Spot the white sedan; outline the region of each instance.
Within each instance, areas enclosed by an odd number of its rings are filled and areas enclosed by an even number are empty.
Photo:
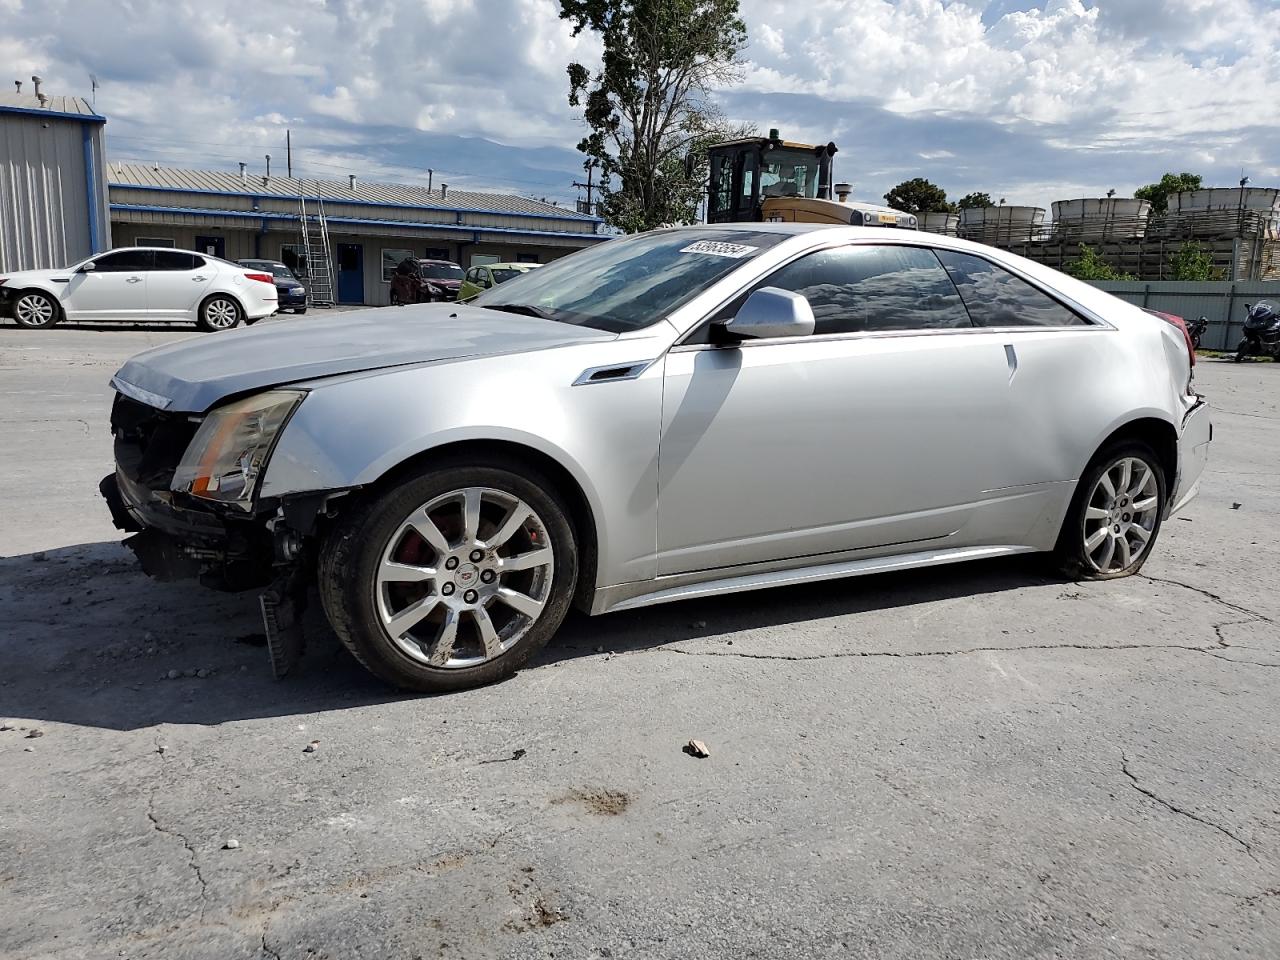
[[[130,247],[105,252],[64,269],[21,271],[0,276],[0,316],[12,316],[21,327],[47,328],[62,320],[74,322],[125,321],[188,321],[207,331],[225,330],[269,316],[277,311],[277,292],[271,273],[252,270],[205,254],[169,248]]]

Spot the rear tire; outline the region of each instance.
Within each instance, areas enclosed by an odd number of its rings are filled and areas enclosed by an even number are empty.
[[[18,325],[31,329],[40,329],[50,327],[57,323],[61,316],[60,305],[51,295],[40,291],[30,290],[19,293],[14,303],[13,314]]]
[[[570,607],[578,574],[577,546],[569,515],[548,481],[522,464],[496,459],[436,465],[371,496],[345,514],[324,542],[318,566],[318,586],[324,609],[341,642],[368,671],[396,687],[422,692],[445,692],[493,683],[514,674],[558,629]]]
[[[198,310],[197,328],[207,332],[217,332],[234,328],[244,319],[244,313],[238,302],[231,296],[224,294],[214,294],[203,301]]]
[[[1167,499],[1167,483],[1159,459],[1151,447],[1141,441],[1121,440],[1106,447],[1095,456],[1079,480],[1053,554],[1061,573],[1074,580],[1107,580],[1133,575],[1139,571],[1154,547],[1162,522]]]

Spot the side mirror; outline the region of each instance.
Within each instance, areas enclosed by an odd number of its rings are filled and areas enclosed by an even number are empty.
[[[88,261],[79,268],[79,272],[83,272],[86,273],[96,271],[96,263],[93,261]]]
[[[815,318],[811,307],[806,298],[798,294],[773,287],[763,287],[751,293],[736,315],[721,326],[723,330],[736,340],[810,336],[815,330]]]

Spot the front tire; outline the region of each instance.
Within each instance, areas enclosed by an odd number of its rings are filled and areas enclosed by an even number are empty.
[[[1243,339],[1238,345],[1236,353],[1234,358],[1234,362],[1238,363],[1242,362],[1249,352],[1249,342],[1247,339]]]
[[[13,313],[16,321],[22,327],[33,329],[48,328],[57,323],[60,317],[60,309],[56,300],[48,294],[38,291],[26,291],[19,294],[14,303]]]
[[[1055,557],[1062,572],[1073,580],[1105,580],[1133,575],[1139,571],[1149,555],[1158,535],[1166,505],[1167,483],[1158,458],[1148,444],[1127,439],[1108,446],[1093,459],[1081,478],[1064,521],[1055,551]]]
[[[197,328],[207,332],[215,332],[232,329],[240,323],[244,315],[239,303],[229,295],[215,294],[206,299],[200,306],[198,313]]]
[[[518,464],[496,460],[484,463],[443,465],[410,477],[352,509],[329,535],[321,551],[318,575],[320,593],[326,613],[340,640],[365,668],[393,686],[423,692],[445,692],[492,683],[510,676],[550,639],[568,613],[578,574],[576,541],[568,513],[544,478]]]

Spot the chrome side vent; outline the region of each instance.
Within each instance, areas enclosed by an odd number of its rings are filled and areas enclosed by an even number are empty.
[[[582,372],[574,382],[575,386],[579,385],[612,382],[635,379],[639,377],[655,361],[647,360],[627,363],[609,365],[590,368]]]

